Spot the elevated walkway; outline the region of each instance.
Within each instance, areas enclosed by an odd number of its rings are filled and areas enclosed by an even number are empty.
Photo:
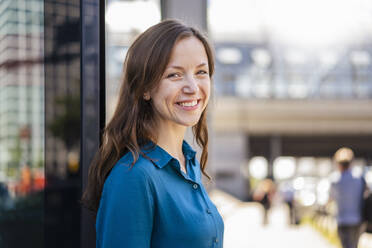
[[[238,130],[253,135],[336,135],[340,134],[357,135],[372,134],[372,100],[339,100],[310,99],[306,100],[277,100],[271,99],[265,100],[259,99],[248,99],[232,97],[218,97],[215,101],[211,103],[212,115],[211,113],[213,129],[217,132],[229,132]]]

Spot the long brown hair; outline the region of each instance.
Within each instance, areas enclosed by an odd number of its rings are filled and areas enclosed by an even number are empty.
[[[145,92],[155,89],[158,85],[170,59],[172,49],[177,41],[189,37],[195,37],[201,41],[204,46],[208,58],[209,68],[209,74],[211,78],[214,72],[214,59],[211,46],[207,40],[197,29],[187,26],[176,20],[165,20],[151,27],[141,34],[136,39],[128,50],[124,63],[123,79],[119,95],[119,100],[112,118],[103,130],[102,144],[96,153],[91,163],[88,174],[88,182],[82,198],[83,205],[92,211],[97,212],[103,186],[106,179],[111,170],[119,159],[128,152],[131,152],[135,163],[141,153],[141,146],[150,141],[156,142],[157,139],[154,125],[155,121],[154,111],[151,101],[145,101],[143,97]],[[201,115],[200,119],[197,124],[192,127],[193,133],[197,143],[202,149],[202,153],[200,162],[201,166],[201,170],[204,175],[210,178],[205,171],[208,157],[208,133],[206,119],[206,108]]]

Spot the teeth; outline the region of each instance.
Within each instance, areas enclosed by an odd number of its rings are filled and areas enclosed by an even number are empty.
[[[197,104],[197,100],[195,100],[191,102],[182,102],[178,103],[182,106],[189,107],[195,106]]]

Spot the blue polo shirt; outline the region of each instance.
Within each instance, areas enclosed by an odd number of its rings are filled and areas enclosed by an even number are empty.
[[[200,166],[191,147],[184,140],[182,149],[186,159],[187,175],[181,171],[179,162],[159,146],[142,150],[151,160],[140,155],[134,166],[129,167],[133,159],[130,151],[119,160],[110,173],[105,182],[103,189],[96,221],[96,227],[97,237],[96,242],[97,248],[207,248],[211,247],[216,248],[223,247],[223,238],[224,226],[223,221],[215,206],[211,201],[202,183]]]
[[[341,173],[334,174],[332,178],[331,191],[331,196],[336,202],[338,211],[337,214],[337,221],[339,225],[356,225],[362,223],[362,218],[361,214],[363,197],[364,187],[365,189],[364,181],[362,178],[363,175],[354,175],[351,169],[348,169]]]

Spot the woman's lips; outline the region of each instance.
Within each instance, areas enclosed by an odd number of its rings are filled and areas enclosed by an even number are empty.
[[[191,111],[189,110],[194,110],[198,108],[200,101],[200,99],[196,100],[193,100],[177,102],[177,105],[183,109],[186,110]]]

